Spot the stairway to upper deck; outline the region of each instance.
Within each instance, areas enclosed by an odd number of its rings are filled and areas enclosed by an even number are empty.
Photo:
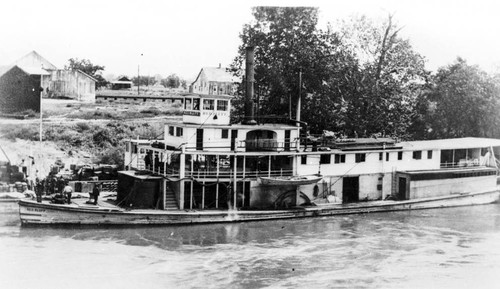
[[[177,210],[179,209],[175,195],[175,193],[167,183],[167,186],[165,196],[165,210]]]

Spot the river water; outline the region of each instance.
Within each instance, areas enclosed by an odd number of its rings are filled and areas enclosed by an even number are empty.
[[[15,208],[0,209],[0,288],[149,288],[456,288],[500,288],[498,281],[500,270],[500,204],[481,206],[331,217],[242,223],[165,227],[113,228],[21,228]]]

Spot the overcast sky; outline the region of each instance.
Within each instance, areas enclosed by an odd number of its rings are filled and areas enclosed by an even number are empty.
[[[59,68],[63,68],[69,58],[84,58],[106,67],[105,76],[109,74],[135,76],[140,65],[140,75],[151,75],[160,74],[165,77],[173,73],[192,81],[202,66],[228,66],[235,56],[240,42],[239,35],[243,25],[252,20],[251,7],[264,5],[271,6],[314,6],[320,8],[320,27],[355,14],[364,14],[373,18],[384,19],[390,13],[395,15],[395,19],[403,28],[401,35],[410,40],[415,50],[427,58],[427,68],[432,70],[451,63],[460,55],[471,64],[477,64],[490,73],[500,70],[500,37],[498,33],[500,26],[500,1],[488,0],[465,1],[461,0],[450,1],[428,0],[410,1],[398,0],[291,1],[233,0],[206,1],[194,0],[157,1],[153,0],[92,0],[80,1],[46,0],[1,0],[0,5],[0,65],[7,65],[31,51],[35,50]]]

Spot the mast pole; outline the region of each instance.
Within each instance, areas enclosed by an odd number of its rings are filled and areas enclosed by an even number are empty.
[[[296,125],[299,126],[300,126],[301,114],[301,97],[302,79],[302,69],[300,69],[299,74],[299,93],[297,102],[296,113],[296,118],[297,122]]]

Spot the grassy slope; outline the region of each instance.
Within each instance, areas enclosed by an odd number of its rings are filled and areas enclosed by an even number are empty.
[[[123,165],[124,140],[128,138],[163,138],[164,119],[179,115],[180,109],[173,107],[169,107],[161,104],[143,103],[138,104],[105,102],[92,104],[65,100],[44,100],[43,107],[44,116],[43,131],[43,144],[39,144],[39,123],[37,117],[28,120],[10,121],[0,119],[0,145],[7,153],[13,164],[17,164],[30,155],[35,157],[35,166],[44,176],[50,167],[57,159],[61,159],[67,167],[71,164],[107,163]]]

